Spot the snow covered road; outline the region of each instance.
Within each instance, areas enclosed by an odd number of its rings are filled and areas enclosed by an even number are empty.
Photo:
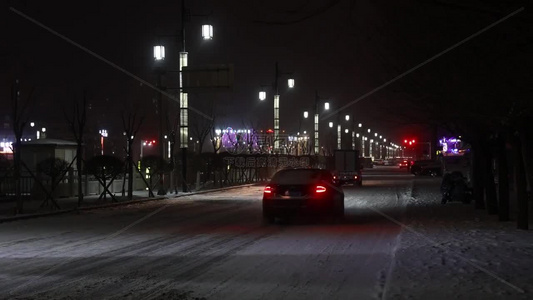
[[[252,187],[235,190],[85,212],[80,215],[65,215],[0,224],[0,290],[3,297],[25,299],[69,299],[76,298],[99,299],[329,299],[381,298],[391,268],[391,257],[398,244],[399,227],[375,213],[372,209],[379,209],[399,216],[410,192],[411,178],[397,177],[401,180],[368,180],[363,188],[345,187],[347,218],[343,224],[313,223],[303,219],[287,224],[263,225],[261,218],[262,187]]]
[[[346,219],[341,225],[297,219],[287,224],[263,224],[261,217],[262,187],[252,187],[104,209],[85,211],[78,215],[60,215],[0,224],[0,299],[530,299],[533,279],[530,267],[533,255],[533,241],[530,232],[514,230],[514,223],[497,223],[483,211],[475,211],[472,206],[454,203],[441,206],[438,192],[439,178],[416,178],[404,171],[382,168],[366,172],[363,187],[345,187]]]

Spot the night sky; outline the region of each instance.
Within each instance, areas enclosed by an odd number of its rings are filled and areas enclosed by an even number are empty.
[[[329,98],[334,110],[351,102],[477,32],[523,7],[522,11],[398,80],[339,112],[343,116],[347,113],[363,124],[397,142],[407,135],[429,140],[431,131],[421,116],[427,108],[446,107],[447,99],[523,95],[527,81],[531,78],[531,54],[531,15],[527,1],[402,1],[398,4],[387,1],[310,0],[305,1],[230,1],[197,0],[186,2],[192,16],[186,24],[186,46],[191,67],[209,64],[233,64],[235,68],[234,89],[218,93],[190,93],[190,105],[202,111],[216,111],[218,128],[233,127],[272,128],[272,89],[268,90],[267,100],[260,102],[257,95],[262,85],[270,85],[275,81],[274,70],[277,61],[282,72],[293,72],[297,86],[289,91],[285,85],[287,75],[279,78],[281,101],[281,128],[291,133],[313,127],[310,120],[302,120],[302,112],[313,108],[316,90],[321,98]],[[63,109],[87,92],[90,104],[90,129],[96,135],[98,128],[109,128],[111,137],[122,132],[120,116],[123,111],[135,111],[146,116],[145,136],[157,130],[157,109],[153,90],[10,10],[15,9],[147,81],[155,84],[152,46],[158,42],[168,47],[164,69],[177,70],[177,54],[181,45],[179,37],[181,1],[148,1],[4,1],[0,18],[1,97],[8,100],[10,80],[17,76],[21,81],[24,95],[36,87],[30,116],[66,137]],[[207,22],[214,26],[214,40],[201,41],[200,26]],[[163,83],[170,88],[177,87],[176,73],[168,72]],[[178,112],[176,104],[165,98],[164,109]],[[338,118],[332,114],[328,119],[322,119],[324,133],[326,122]],[[9,105],[2,105],[0,113],[9,114]]]

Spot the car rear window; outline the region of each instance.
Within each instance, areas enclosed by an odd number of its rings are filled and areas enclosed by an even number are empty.
[[[283,170],[275,174],[271,181],[272,183],[279,184],[308,184],[314,181],[322,179],[327,179],[323,175],[321,170]]]

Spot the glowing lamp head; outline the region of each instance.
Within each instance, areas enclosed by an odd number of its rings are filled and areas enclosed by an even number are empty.
[[[205,24],[207,25],[202,25],[202,38],[205,40],[209,40],[213,39],[213,26],[211,25]]]
[[[164,60],[165,56],[165,47],[161,45],[156,45],[158,46],[154,46],[154,59],[158,61],[163,60]]]
[[[288,87],[290,88],[294,88],[295,84],[295,80],[291,78],[292,79],[288,79]]]
[[[266,99],[266,92],[264,91],[260,91],[259,94],[259,99],[262,101]]]

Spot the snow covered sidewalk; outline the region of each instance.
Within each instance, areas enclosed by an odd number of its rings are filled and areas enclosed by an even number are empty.
[[[46,206],[41,206],[44,200],[38,199],[26,199],[24,203],[24,214],[15,214],[16,203],[14,201],[4,202],[0,202],[0,223],[30,218],[73,212],[79,209],[84,210],[110,207],[127,205],[145,202],[161,200],[169,198],[174,198],[188,195],[213,192],[242,187],[256,185],[254,184],[243,184],[238,185],[194,191],[186,193],[180,192],[175,193],[170,191],[165,195],[157,195],[157,191],[154,191],[154,197],[149,197],[148,191],[133,191],[132,201],[126,197],[115,194],[117,201],[112,201],[109,195],[106,199],[99,199],[99,195],[91,195],[84,197],[82,205],[78,207],[78,197],[60,198],[54,199],[60,207],[60,210],[54,207],[50,201]]]
[[[473,206],[454,202],[444,205],[440,205],[439,180],[431,178],[415,179],[412,196],[408,204],[404,220],[394,220],[403,225],[400,242],[395,253],[390,275],[382,299],[533,299],[533,231],[516,230],[516,222],[498,222],[497,216],[489,216],[485,210],[475,210]]]

